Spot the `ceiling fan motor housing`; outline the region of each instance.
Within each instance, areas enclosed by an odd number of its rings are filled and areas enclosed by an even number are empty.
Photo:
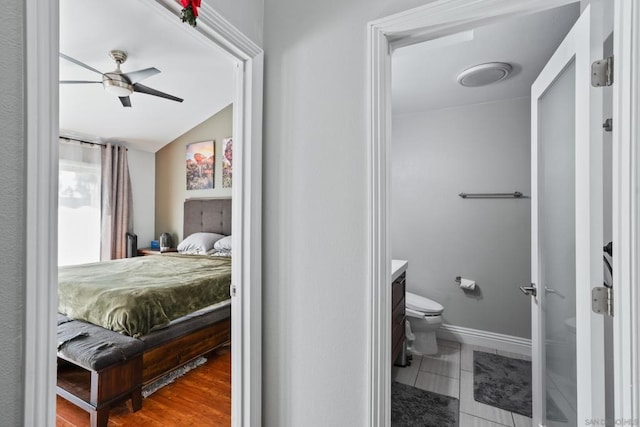
[[[119,64],[123,64],[126,60],[128,56],[126,52],[119,50],[113,50],[109,52],[109,57]]]

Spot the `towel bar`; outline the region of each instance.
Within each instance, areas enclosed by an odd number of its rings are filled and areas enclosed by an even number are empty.
[[[517,192],[509,193],[459,193],[460,198],[520,198],[524,195],[520,192],[516,191]]]

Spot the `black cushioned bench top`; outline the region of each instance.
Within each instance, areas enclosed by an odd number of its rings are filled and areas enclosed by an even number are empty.
[[[203,313],[199,312],[182,317],[179,322],[173,323],[168,327],[150,333],[139,338],[133,338],[83,321],[70,319],[66,316],[59,313],[57,323],[58,356],[86,369],[98,371],[136,356],[146,350],[227,318],[231,317],[231,308],[230,301],[226,301],[213,310]]]
[[[142,353],[144,349],[144,343],[139,340],[92,324],[77,320],[72,320],[61,314],[58,314],[57,340],[58,350],[58,356],[86,369],[98,371],[136,356]]]

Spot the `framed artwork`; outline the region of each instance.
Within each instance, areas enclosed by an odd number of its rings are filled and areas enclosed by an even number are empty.
[[[223,157],[222,164],[223,170],[222,177],[222,188],[232,188],[232,155],[233,141],[231,137],[223,139]]]
[[[215,147],[214,141],[203,141],[186,145],[186,190],[214,189],[214,185]]]

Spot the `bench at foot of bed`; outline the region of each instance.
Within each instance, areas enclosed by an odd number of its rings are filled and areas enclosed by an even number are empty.
[[[92,427],[107,427],[110,407],[119,402],[130,399],[133,412],[141,409],[142,403],[141,389],[142,385],[142,357],[144,346],[141,341],[84,322],[70,320],[60,316],[58,320],[58,349],[57,394],[89,413]]]
[[[58,359],[57,394],[79,407],[90,413],[91,427],[103,427],[107,426],[109,414],[112,405],[131,398],[131,405],[134,412],[142,408],[141,383],[142,357],[138,356],[133,359],[123,362],[100,371],[91,371],[64,360]]]

